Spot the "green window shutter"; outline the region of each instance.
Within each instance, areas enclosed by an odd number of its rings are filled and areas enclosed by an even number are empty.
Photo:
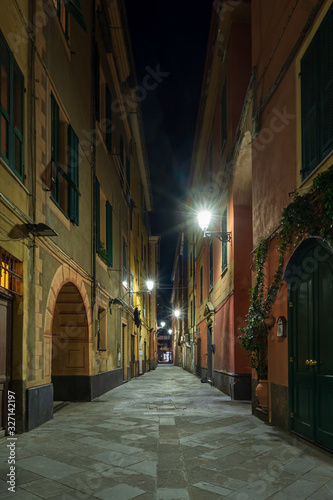
[[[124,147],[123,136],[121,133],[120,138],[120,159],[121,167],[120,178],[121,186],[123,189],[124,183]]]
[[[71,125],[68,125],[68,162],[69,184],[69,216],[71,221],[78,225],[79,223],[79,193],[78,189],[79,179],[79,175],[78,168],[79,170],[78,157],[78,146],[79,142],[77,137]]]
[[[321,38],[319,43],[322,50],[321,69],[321,73],[320,80],[322,88],[321,91],[321,109],[322,125],[320,137],[321,139],[321,160],[329,154],[333,147],[333,5],[329,10],[320,28],[320,32]]]
[[[59,178],[58,174],[59,158],[59,106],[52,93],[51,94],[51,195],[57,203],[59,200]]]
[[[108,265],[111,266],[113,265],[113,230],[112,211],[112,207],[108,201],[106,201],[106,248],[108,259]]]
[[[0,70],[1,72],[0,85],[0,146],[1,156],[9,163],[10,158],[9,147],[9,141],[10,131],[9,127],[10,111],[10,100],[11,96],[10,89],[10,53],[8,48],[1,36],[0,37]]]
[[[226,269],[228,264],[227,246],[228,242],[224,241],[222,243],[222,272]],[[228,231],[227,220],[227,208],[226,208],[222,216],[222,232],[226,232]]]
[[[96,250],[99,254],[100,250],[100,185],[96,177]]]
[[[126,172],[127,186],[127,190],[130,190],[130,160],[128,156],[126,156]]]
[[[13,172],[23,181],[24,177],[24,78],[6,42],[2,37],[0,31],[0,155],[5,161]]]
[[[111,103],[112,99],[111,97],[111,93],[108,85],[106,83],[106,102],[105,100],[106,106],[105,112],[106,124],[106,130],[105,141],[108,152],[112,153],[112,122]]]
[[[94,70],[95,74],[95,116],[97,121],[101,120],[100,119],[100,64],[99,53],[98,48],[96,43],[95,50]]]
[[[127,253],[126,242],[124,238],[123,239],[123,281],[127,281]]]
[[[317,56],[317,42],[315,37],[310,45],[302,60],[301,65],[302,84],[301,85],[302,115],[302,173],[303,179],[308,176],[311,171],[315,168],[318,163],[317,144],[318,140],[317,135],[318,126],[317,119],[318,121],[316,101],[318,93],[318,78],[317,73],[318,69]]]
[[[13,132],[14,130],[13,139],[13,168],[16,174],[23,180],[24,174],[24,149],[23,145],[24,129],[24,78],[15,62],[14,64],[13,73]]]
[[[51,94],[51,159],[58,163],[59,161],[59,107],[57,102],[55,99],[53,94]]]
[[[81,6],[79,0],[62,0],[64,4],[66,9],[72,16],[77,22],[85,32],[87,32],[87,28],[82,12]]]
[[[332,150],[333,146],[333,67],[332,63],[333,59],[333,6],[331,6],[316,34],[312,40],[301,61],[301,85],[302,139],[302,178],[305,179]]]

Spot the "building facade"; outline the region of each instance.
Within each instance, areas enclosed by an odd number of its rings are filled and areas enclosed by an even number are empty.
[[[196,372],[234,398],[252,398],[253,413],[270,423],[292,431],[328,449],[333,449],[332,364],[332,227],[331,222],[333,210],[330,194],[332,188],[333,120],[332,95],[333,8],[331,0],[300,2],[285,1],[281,2],[252,0],[240,2],[214,2],[211,26],[188,192],[188,203],[193,213],[193,221],[186,224],[187,258],[190,279],[187,299],[183,305],[190,315],[190,304],[196,295],[195,341],[196,345]],[[246,351],[242,350],[241,332],[257,334],[253,325],[265,325],[265,337],[253,347],[265,354],[260,362],[268,392],[266,404],[257,402],[258,371],[252,369]],[[194,213],[204,208],[213,213],[205,238],[198,230]]]
[[[1,231],[5,237],[1,249],[1,309],[4,322],[1,332],[1,345],[5,347],[6,358],[2,363],[2,427],[6,429],[5,399],[8,388],[15,393],[17,400],[17,429],[29,430],[52,418],[54,401],[89,400],[148,370],[150,365],[151,319],[153,315],[146,280],[158,278],[149,274],[149,227],[148,214],[152,209],[152,198],[141,116],[135,93],[136,82],[123,3],[96,1],[78,3],[58,0],[11,3],[9,8],[1,6],[1,185]],[[135,322],[135,309],[140,310],[140,322]]]

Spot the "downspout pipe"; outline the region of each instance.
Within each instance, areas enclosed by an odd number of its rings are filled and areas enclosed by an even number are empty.
[[[91,110],[92,114],[91,121],[91,143],[92,147],[91,162],[92,188],[92,283],[92,299],[91,304],[93,321],[95,314],[94,315],[96,300],[96,253],[97,249],[96,232],[96,162],[96,148],[95,137],[93,132],[95,128],[96,106],[96,92],[100,90],[96,88],[96,77],[94,69],[95,67],[95,48],[96,38],[95,15],[95,0],[92,0],[92,20],[91,27],[92,25],[91,46],[91,63],[92,85],[92,101]]]

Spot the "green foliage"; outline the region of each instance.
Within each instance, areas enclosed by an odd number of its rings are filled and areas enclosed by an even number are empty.
[[[268,253],[269,240],[265,239],[260,240],[255,256],[256,270],[255,286],[250,291],[250,306],[246,318],[247,325],[240,329],[241,334],[240,339],[242,347],[247,351],[250,358],[252,368],[256,370],[259,379],[267,379],[267,331],[264,320],[271,315],[272,308],[282,284],[283,273],[285,265],[285,257],[287,249],[300,243],[305,235],[322,237],[332,243],[333,239],[333,166],[317,176],[310,191],[302,195],[296,194],[294,200],[284,209],[280,223],[279,240],[279,252],[278,265],[271,283],[266,291],[264,285],[264,269]]]
[[[108,253],[105,247],[103,242],[101,241],[100,240],[100,245],[99,252],[98,252],[101,259],[107,264],[109,263],[109,260]]]

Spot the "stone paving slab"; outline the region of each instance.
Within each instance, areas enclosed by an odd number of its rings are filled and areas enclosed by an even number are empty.
[[[159,366],[156,370],[117,388],[89,403],[70,403],[59,410],[51,421],[28,433],[16,437],[16,485],[15,500],[51,499],[56,500],[87,499],[138,500],[248,500],[285,499],[333,500],[333,455],[292,435],[265,424],[252,415],[249,402],[232,402],[229,397],[180,368]],[[13,493],[8,491],[7,437],[0,440],[0,498],[11,498]]]

